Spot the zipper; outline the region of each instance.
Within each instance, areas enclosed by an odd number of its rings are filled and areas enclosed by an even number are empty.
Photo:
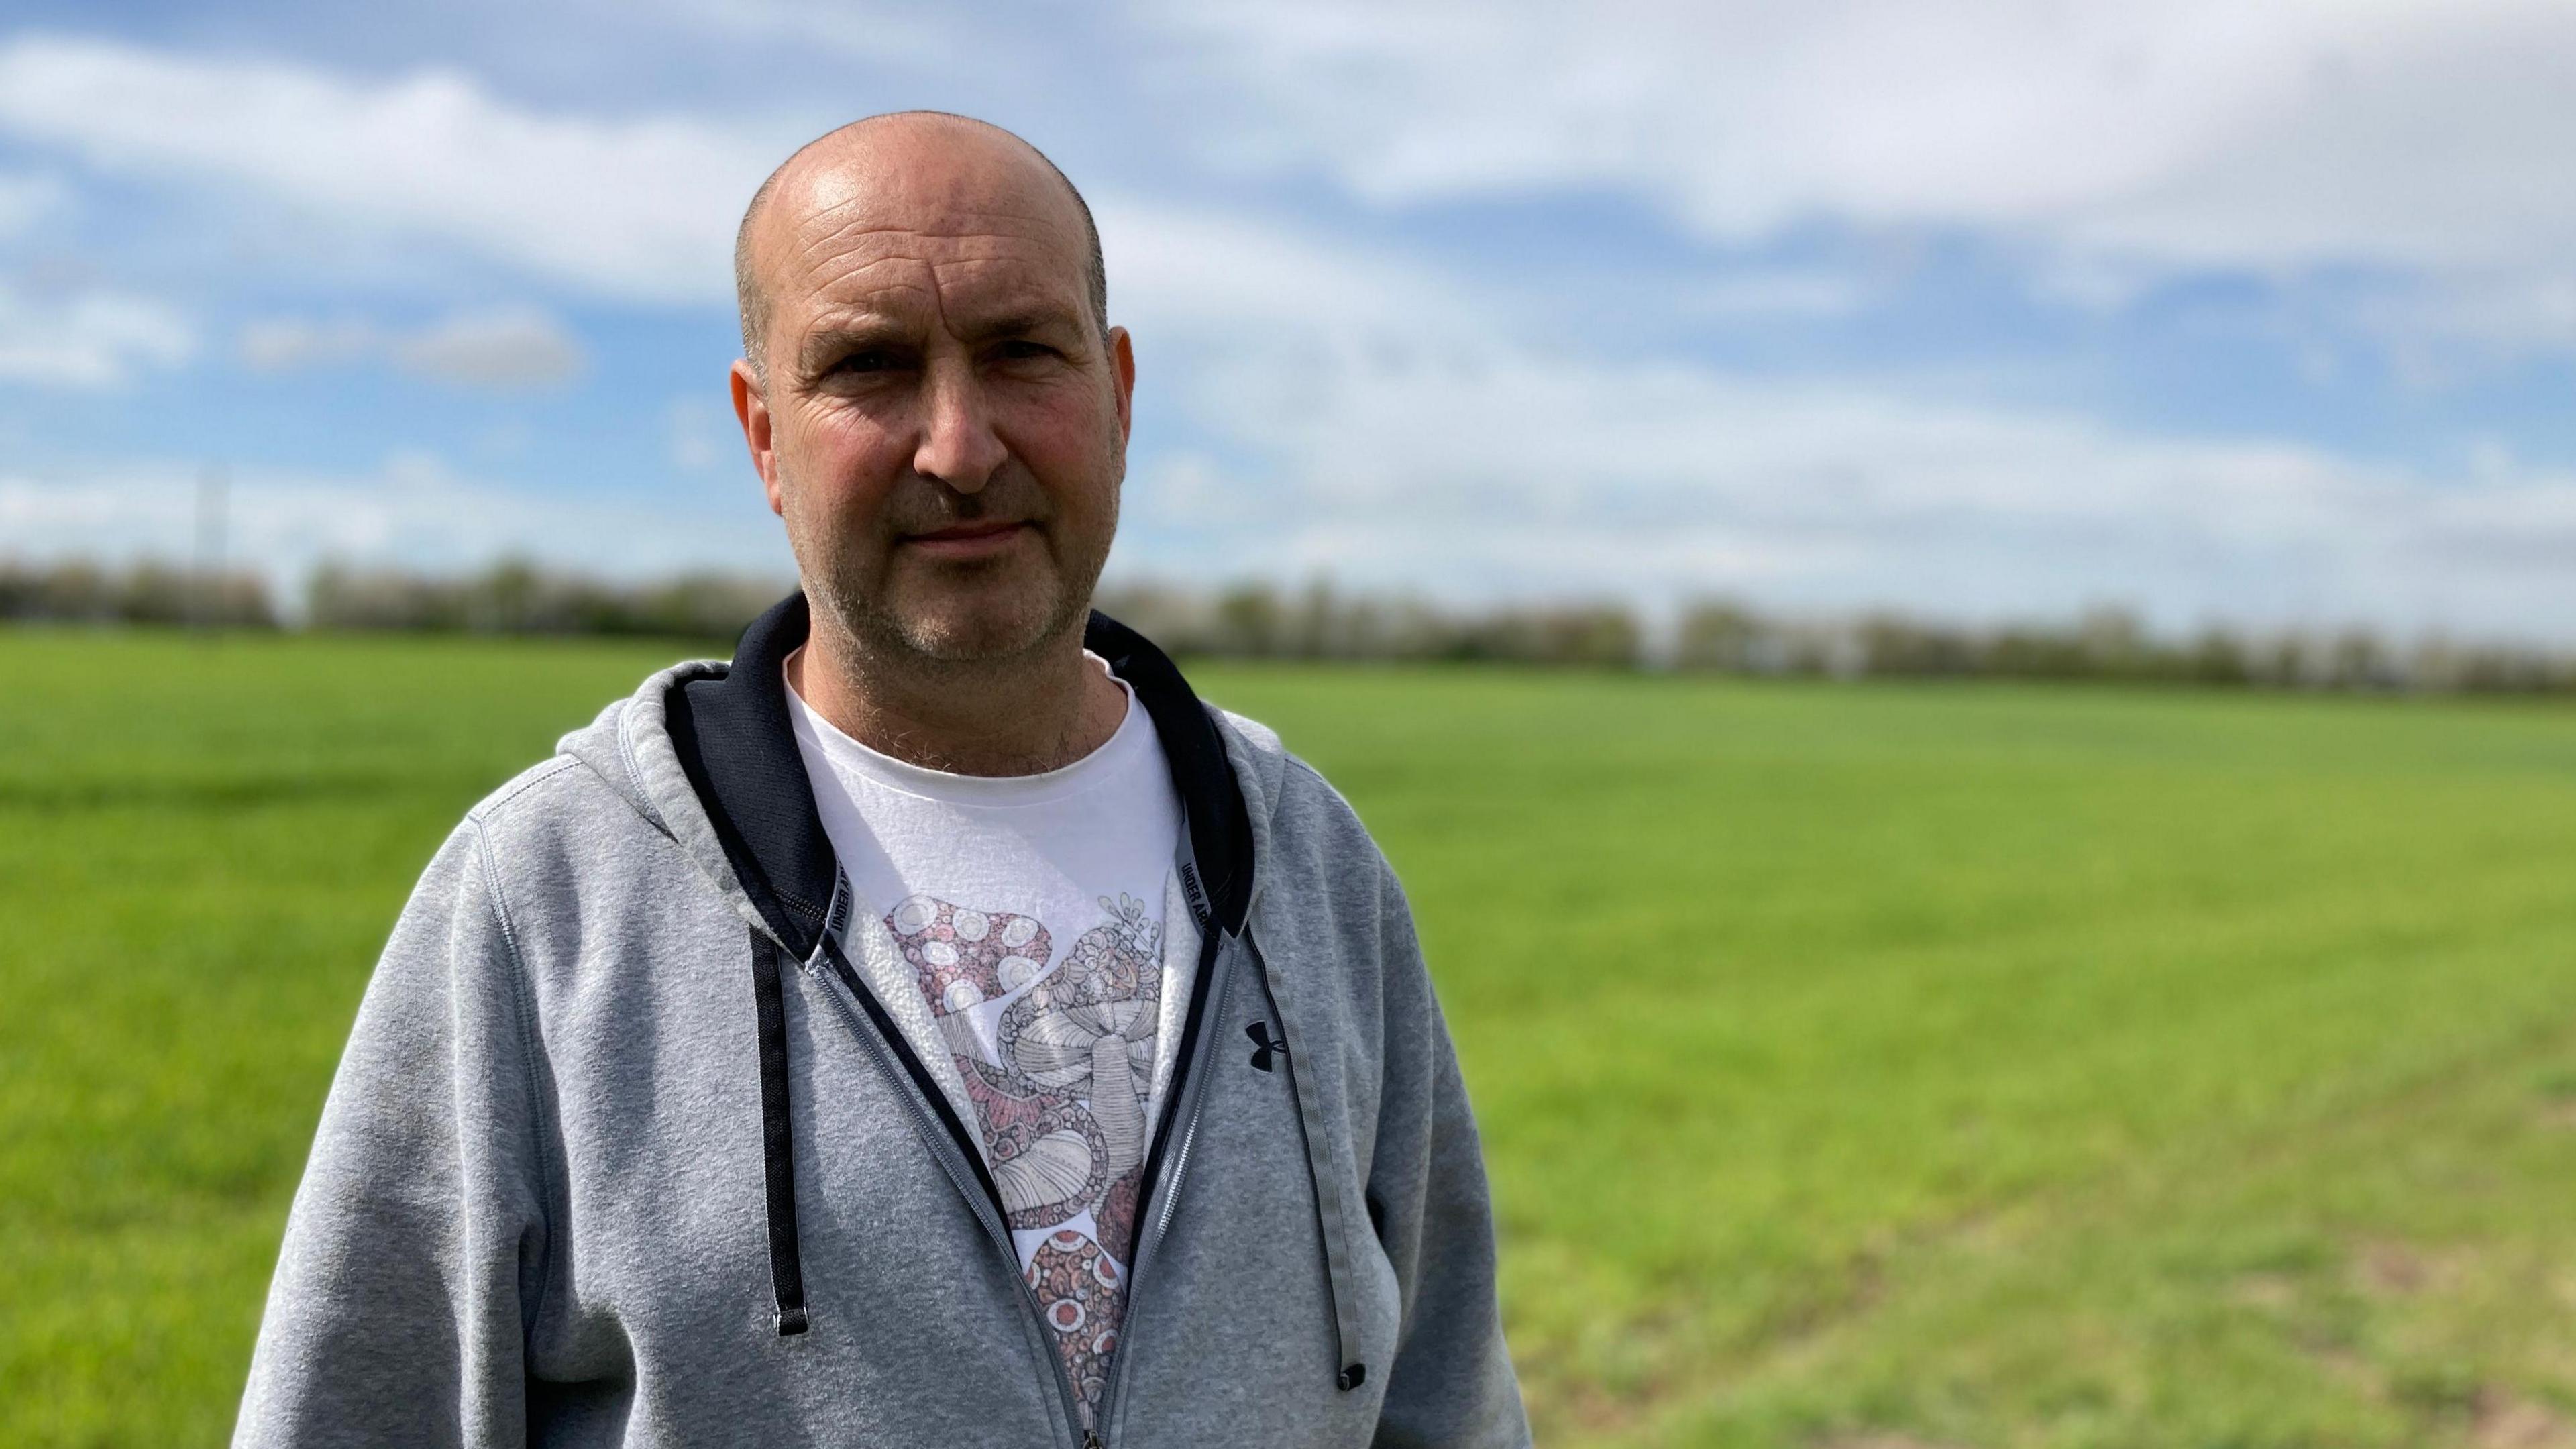
[[[1182,1127],[1161,1202],[1149,1229],[1141,1232],[1131,1256],[1120,1344],[1103,1392],[1096,1421],[1103,1424],[1120,1424],[1112,1411],[1123,1403],[1122,1388],[1132,1356],[1130,1350],[1147,1266],[1172,1221],[1190,1163],[1201,1110],[1201,1093],[1212,1071],[1211,1057],[1220,1038],[1238,962],[1227,962],[1222,936],[1218,938],[1213,1002],[1205,1002],[1200,1035],[1181,1086],[1181,1096],[1172,1107]],[[1085,1449],[1102,1449],[1096,1433],[1087,1440]],[[1238,940],[1248,946],[1249,927]]]
[[[827,932],[802,965],[829,997],[852,1035],[858,1038],[882,1074],[894,1081],[917,1129],[1001,1253],[1038,1334],[1039,1348],[1060,1394],[1068,1427],[1082,1426],[1079,1397],[1054,1346],[1043,1308],[1023,1274],[997,1190],[969,1147],[927,1103],[914,1073],[903,1062],[911,1053],[892,1030],[861,1020],[851,1000],[867,988],[839,956],[836,933]],[[1213,1003],[1205,990],[1194,993],[1184,1030],[1200,1028],[1189,1059],[1178,1064],[1178,1091],[1157,1131],[1165,1136],[1176,1122],[1182,1130],[1149,1235],[1141,1235],[1129,1258],[1126,1312],[1094,1424],[1110,1424],[1130,1355],[1126,1352],[1145,1261],[1171,1222],[1192,1152],[1208,1064],[1230,995],[1235,968],[1225,960],[1226,937],[1217,929],[1193,870],[1183,877],[1191,911],[1207,942],[1201,975],[1213,977]],[[1154,1177],[1164,1175],[1148,1154],[1155,1172],[1140,1184],[1140,1206],[1154,1207]],[[1103,1449],[1104,1441],[1096,1427],[1083,1429],[1082,1449]],[[849,887],[842,876],[834,892],[835,921]],[[1241,953],[1251,948],[1248,924],[1236,940]],[[829,975],[816,964],[828,952],[836,971]],[[1190,846],[1185,833],[1182,849],[1186,868]]]
[[[1049,1335],[1042,1308],[1020,1268],[1017,1249],[997,1201],[948,1128],[933,1114],[899,1062],[892,1059],[892,1048],[859,1017],[841,991],[832,988],[843,985],[817,967],[812,957],[803,964],[832,1001],[847,1027],[869,1052],[880,1071],[894,1080],[898,1094],[912,1114],[918,1135],[926,1142],[1002,1254],[1032,1324],[1038,1328],[1038,1348],[1057,1387],[1068,1428],[1083,1425],[1078,1395]],[[1083,1449],[1101,1449],[1101,1442],[1094,1430],[1084,1429]]]

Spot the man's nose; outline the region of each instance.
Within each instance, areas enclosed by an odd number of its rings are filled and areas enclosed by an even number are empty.
[[[994,429],[987,400],[972,367],[965,362],[942,359],[930,367],[924,384],[922,433],[913,460],[913,471],[963,494],[979,492],[1008,454]]]

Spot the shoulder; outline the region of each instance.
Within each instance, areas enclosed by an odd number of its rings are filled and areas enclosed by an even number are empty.
[[[1291,804],[1303,809],[1326,808],[1355,818],[1345,800],[1311,764],[1287,749],[1277,732],[1265,724],[1234,711],[1211,705],[1208,711],[1217,722],[1239,781],[1246,788],[1247,806],[1257,816]]]
[[[1238,713],[1215,710],[1253,822],[1259,888],[1274,910],[1320,910],[1338,932],[1376,931],[1390,913],[1404,910],[1403,896],[1393,870],[1354,806],[1321,772],[1286,748],[1275,731]]]
[[[1372,857],[1377,853],[1359,814],[1344,795],[1312,764],[1288,750],[1277,733],[1266,725],[1233,711],[1210,707],[1218,721],[1248,809],[1258,823],[1267,820],[1268,830],[1256,832],[1297,837],[1319,836],[1338,848],[1349,849],[1365,846]]]
[[[668,832],[642,805],[625,736],[632,724],[632,698],[606,706],[593,723],[565,737],[556,753],[521,770],[466,811],[458,832],[471,838],[496,886],[515,896],[538,885],[598,887],[606,881],[656,863],[669,844]]]
[[[1349,1107],[1355,1123],[1374,1122],[1384,1083],[1429,1059],[1438,1011],[1404,891],[1392,867],[1350,801],[1317,770],[1285,748],[1274,731],[1228,712],[1219,720],[1253,819],[1255,888],[1250,925],[1269,985],[1285,994],[1279,1009],[1296,1012],[1317,1059],[1338,1062],[1327,1091]],[[1373,1129],[1359,1126],[1361,1140],[1373,1139]]]
[[[485,796],[465,813],[464,824],[479,831],[523,826],[558,810],[581,793],[581,780],[572,777],[584,773],[581,763],[570,755],[557,754],[523,769]]]
[[[597,968],[599,943],[613,943],[628,966],[662,954],[668,942],[719,939],[734,910],[722,889],[677,841],[637,782],[650,777],[652,762],[636,763],[635,737],[654,723],[637,720],[632,700],[610,705],[594,723],[565,737],[557,753],[518,772],[466,811],[456,831],[465,860],[462,885],[481,901],[542,1006],[561,999],[561,988]]]
[[[466,811],[461,827],[481,839],[489,850],[508,853],[541,842],[588,833],[603,825],[615,826],[618,817],[633,815],[590,765],[570,754],[557,754],[519,772]]]

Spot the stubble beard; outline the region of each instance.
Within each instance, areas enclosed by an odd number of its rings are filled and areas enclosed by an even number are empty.
[[[1106,517],[1097,540],[1073,540],[1078,546],[1068,558],[1056,550],[1069,540],[1051,529],[1041,534],[1042,565],[1007,574],[1001,565],[983,565],[992,577],[971,578],[927,598],[908,599],[889,585],[891,568],[874,578],[847,539],[826,529],[822,538],[806,527],[791,527],[791,540],[819,626],[838,632],[855,665],[898,670],[920,679],[982,674],[1038,654],[1083,626],[1116,524],[1119,483],[1112,481]]]

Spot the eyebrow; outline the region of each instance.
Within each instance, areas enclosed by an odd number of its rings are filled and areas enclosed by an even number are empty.
[[[838,355],[874,347],[909,346],[914,340],[909,326],[898,318],[880,313],[854,313],[823,323],[805,335],[796,358],[800,372],[810,375]],[[1016,306],[975,324],[960,334],[969,343],[1004,337],[1033,335],[1056,329],[1085,330],[1082,314],[1039,302]]]
[[[984,337],[1024,333],[1040,330],[1052,320],[1043,313],[1033,308],[1004,314],[985,321],[967,335],[974,337]]]
[[[827,324],[806,334],[800,345],[797,361],[800,371],[809,374],[837,355],[869,348],[906,344],[910,339],[908,331],[892,318],[868,317]]]
[[[1083,329],[1080,315],[1063,309],[1041,305],[1015,307],[973,326],[961,335],[968,341],[978,341],[1001,337],[1036,334],[1056,328]]]

